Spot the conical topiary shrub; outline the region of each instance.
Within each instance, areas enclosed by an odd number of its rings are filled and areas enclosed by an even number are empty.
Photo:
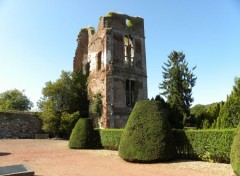
[[[231,147],[231,156],[230,154],[231,161],[231,165],[234,171],[237,176],[240,176],[240,124],[239,124],[235,135],[233,141],[233,143]]]
[[[119,156],[127,161],[133,162],[148,163],[160,161],[167,161],[174,158],[175,154],[175,148],[173,136],[169,123],[166,117],[163,109],[160,103],[156,101],[143,100],[136,103],[129,118],[124,131],[120,142],[119,151]]]
[[[91,119],[84,118],[80,118],[73,129],[70,137],[69,142],[68,144],[69,148],[74,149],[89,149],[94,148],[94,130],[93,126],[92,121]]]

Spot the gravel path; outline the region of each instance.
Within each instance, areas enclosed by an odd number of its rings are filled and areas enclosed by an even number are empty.
[[[68,141],[58,140],[0,140],[0,166],[16,164],[25,164],[33,170],[35,171],[36,176],[110,176],[114,176],[118,175],[125,176],[195,176],[232,176],[234,175],[230,164],[210,163],[198,161],[193,161],[177,160],[169,163],[149,164],[135,164],[126,162],[117,156],[117,151],[99,150],[70,150],[67,146]]]

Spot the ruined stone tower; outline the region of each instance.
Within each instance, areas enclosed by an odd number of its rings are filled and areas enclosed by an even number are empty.
[[[144,20],[139,17],[132,17],[127,15],[110,12],[106,16],[100,17],[100,19],[97,31],[95,31],[93,27],[83,28],[80,32],[77,40],[78,44],[74,60],[74,71],[76,72],[82,70],[84,74],[88,74],[88,91],[90,99],[90,103],[93,103],[95,95],[101,94],[102,100],[102,111],[100,119],[91,115],[92,119],[93,117],[99,126],[105,128],[120,128],[125,126],[129,115],[134,105],[137,100],[147,99],[147,82],[146,59],[145,45],[144,26]]]

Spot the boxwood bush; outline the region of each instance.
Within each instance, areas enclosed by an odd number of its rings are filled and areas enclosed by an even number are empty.
[[[72,131],[69,141],[68,146],[72,149],[88,149],[95,148],[96,146],[96,135],[94,132],[93,124],[91,119],[84,118],[80,118]]]
[[[231,150],[231,165],[234,171],[237,176],[240,176],[240,125],[239,125],[236,132],[233,142]]]
[[[127,161],[134,162],[143,162],[147,163],[150,162],[163,161],[167,161],[175,157],[175,148],[173,136],[169,123],[165,115],[164,111],[159,102],[153,101],[144,100],[142,101],[138,101],[135,105],[130,115],[122,136],[120,143],[119,152],[120,157]]]

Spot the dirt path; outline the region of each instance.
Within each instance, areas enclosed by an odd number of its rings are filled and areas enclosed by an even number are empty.
[[[201,162],[179,161],[174,161],[170,163],[150,164],[138,164],[128,163],[119,158],[116,151],[98,150],[70,150],[67,146],[68,141],[56,140],[0,140],[0,166],[16,164],[25,164],[35,171],[35,176],[159,176],[228,176],[232,176],[233,174],[230,164],[222,164]]]

